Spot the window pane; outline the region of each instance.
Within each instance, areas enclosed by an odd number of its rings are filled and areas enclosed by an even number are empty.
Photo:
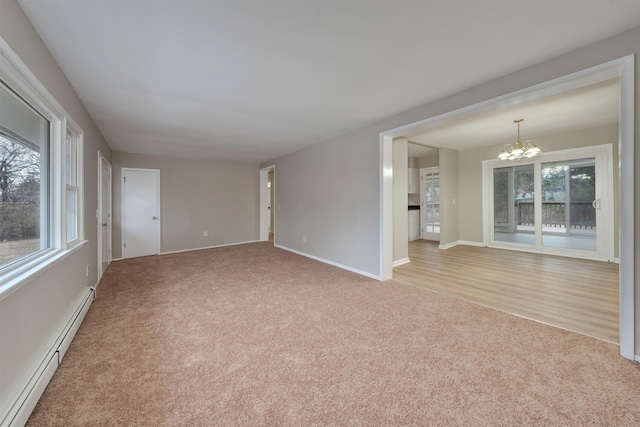
[[[493,169],[493,201],[494,223],[494,240],[498,241],[531,245],[535,244],[534,227],[534,165],[524,165],[515,167],[497,168]]]
[[[77,186],[77,155],[76,138],[69,135],[67,135],[65,143],[65,161],[66,181],[66,185]]]
[[[595,158],[588,158],[542,164],[541,170],[542,182],[542,246],[593,251],[597,251],[596,236],[596,210],[593,204],[595,197],[595,183],[596,177]]]
[[[66,205],[67,215],[67,242],[74,240],[78,237],[77,230],[77,198],[78,192],[77,188],[70,187],[72,188],[67,188],[66,196],[66,200],[67,206]]]
[[[41,116],[0,82],[0,264],[1,268],[38,251],[49,247],[49,194],[48,189],[49,165],[49,122]]]

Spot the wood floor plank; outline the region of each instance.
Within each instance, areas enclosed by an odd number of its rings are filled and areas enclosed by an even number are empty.
[[[463,245],[444,250],[438,249],[438,243],[424,240],[409,241],[410,263],[394,268],[394,279],[453,296],[465,300],[615,343],[619,343],[619,269],[618,264],[587,260]]]

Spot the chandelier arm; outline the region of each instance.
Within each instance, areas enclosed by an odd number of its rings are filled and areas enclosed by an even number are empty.
[[[512,144],[505,144],[503,150],[499,153],[498,158],[502,160],[520,160],[525,157],[527,158],[536,156],[541,153],[540,148],[535,145],[531,140],[526,140],[523,145],[520,138],[520,123],[525,119],[517,119],[513,122],[517,124],[517,140]]]

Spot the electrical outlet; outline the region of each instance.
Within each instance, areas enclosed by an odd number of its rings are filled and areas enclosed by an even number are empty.
[[[302,237],[302,241],[305,242],[307,241],[307,239],[306,235],[303,235]]]
[[[203,233],[203,237],[207,237],[208,235],[208,231],[204,231]]]
[[[86,268],[86,277],[90,276],[89,275],[89,266],[87,263]]]

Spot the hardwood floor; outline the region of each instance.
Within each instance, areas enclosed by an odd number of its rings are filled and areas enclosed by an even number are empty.
[[[394,279],[453,296],[465,300],[615,343],[619,342],[619,309],[618,264],[496,249],[461,245],[445,250],[438,249],[438,243],[422,240],[409,242],[410,263],[394,268]]]

